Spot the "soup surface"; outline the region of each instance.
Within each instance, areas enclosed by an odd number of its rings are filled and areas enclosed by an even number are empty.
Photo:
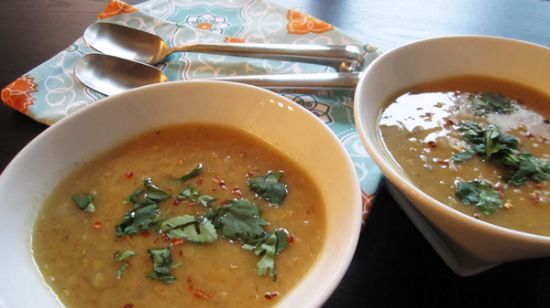
[[[215,306],[232,307],[271,306],[286,294],[306,273],[322,248],[325,235],[325,217],[323,201],[313,179],[298,165],[264,142],[243,132],[226,127],[197,124],[189,124],[157,130],[139,137],[82,166],[57,187],[43,207],[34,226],[33,253],[44,278],[65,305],[71,307],[170,307]],[[265,176],[270,171],[284,171],[279,181],[287,185],[288,193],[280,204],[249,188],[247,180]],[[138,210],[131,215],[132,210],[145,207],[157,203],[160,214],[155,223],[134,232],[122,222],[123,218],[136,219]],[[190,214],[197,219],[191,228],[176,230],[176,235],[185,231],[188,236],[210,241],[217,234],[213,242],[196,243],[186,237],[176,237],[164,228],[166,219]],[[259,227],[261,233],[273,236],[257,243],[248,241],[248,250],[243,248],[244,233]],[[254,206],[232,212],[229,208],[236,209],[235,201],[245,199],[255,204],[262,213],[243,218]],[[285,227],[287,248],[273,257],[283,240],[273,231]],[[265,266],[274,260],[276,277]],[[151,191],[143,186],[148,177],[155,188]],[[86,206],[86,198],[93,195],[93,210]],[[71,199],[72,195],[80,196],[81,207]],[[200,171],[178,180],[194,168]],[[163,193],[169,196],[165,201],[155,197]],[[237,238],[231,241],[227,237],[234,230]],[[135,188],[147,190],[145,195]],[[206,229],[206,220],[211,222]],[[149,249],[158,249],[155,254]],[[196,167],[201,162],[202,169]],[[134,198],[128,198],[134,192]]]
[[[550,126],[548,119],[550,108],[550,98],[525,86],[500,80],[471,76],[442,80],[412,88],[407,92],[391,99],[381,114],[380,123],[381,136],[388,150],[407,176],[417,187],[448,206],[483,220],[506,227],[543,235],[550,235],[550,192],[548,186],[550,150]]]

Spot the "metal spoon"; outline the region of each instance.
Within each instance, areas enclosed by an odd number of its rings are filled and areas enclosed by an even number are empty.
[[[79,60],[74,68],[75,75],[83,84],[92,89],[109,96],[131,89],[151,84],[169,81],[162,71],[153,66],[138,62],[103,54],[88,54]],[[274,89],[281,88],[291,89],[296,88],[309,88],[354,89],[359,79],[359,73],[321,73],[277,75],[260,75],[233,77],[212,78],[216,80],[232,81],[249,84],[261,87]]]
[[[174,52],[198,52],[262,58],[319,64],[333,67],[342,72],[360,71],[362,69],[364,48],[357,45],[308,45],[286,44],[265,44],[245,43],[231,44],[227,43],[217,44],[187,44],[171,47],[161,38],[153,34],[132,28],[111,23],[98,22],[91,25],[85,30],[84,39],[88,45],[102,53],[150,64],[156,64],[163,61],[168,55]]]

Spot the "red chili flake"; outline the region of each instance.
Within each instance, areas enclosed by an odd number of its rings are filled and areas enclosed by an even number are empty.
[[[534,202],[537,203],[542,201],[540,200],[542,200],[540,191],[533,191],[533,192],[529,194],[530,199]]]
[[[103,226],[102,222],[98,220],[99,221],[97,221],[93,224],[93,228],[97,230],[100,230]]]
[[[186,280],[188,290],[191,292],[192,292],[194,288],[193,289],[193,284],[191,276],[188,276]]]
[[[145,238],[149,237],[151,233],[150,232],[146,230],[142,230],[141,232],[140,230],[140,235]]]
[[[504,184],[500,182],[498,182],[494,185],[494,189],[500,193],[501,195],[504,191]]]
[[[446,124],[447,127],[451,126],[455,124],[453,120],[449,119],[447,119],[445,124]]]
[[[544,184],[542,183],[536,183],[535,186],[537,189],[542,189],[544,186]]]
[[[264,295],[265,298],[269,300],[270,300],[275,297],[279,295],[279,293],[277,292],[266,292]]]
[[[162,232],[161,236],[164,241],[171,241],[171,240],[168,236],[167,234],[163,233]]]
[[[128,303],[130,304],[126,304],[122,307],[125,308],[133,308],[134,306],[134,304]]]
[[[242,190],[241,192],[240,188],[236,187],[232,190],[232,194],[234,197],[238,197],[242,198],[243,197]]]
[[[446,167],[444,166],[449,166],[449,162],[446,160],[438,160],[435,162],[441,166]]]
[[[130,171],[126,171],[128,172],[125,172],[124,176],[128,179],[131,179],[133,177],[134,173],[135,172]]]
[[[184,243],[184,240],[182,239],[172,239],[171,242],[172,245],[177,246],[175,245],[180,245]]]
[[[296,238],[295,237],[294,235],[289,235],[288,240],[288,244],[290,245],[294,243]]]
[[[195,298],[209,300],[211,299],[211,297],[203,291],[202,291],[198,289],[193,292],[193,295]]]
[[[436,148],[437,147],[437,143],[435,141],[431,140],[426,143],[428,147],[432,148]]]
[[[178,206],[181,201],[182,200],[180,200],[176,198],[177,199],[174,199],[172,203],[173,203],[174,206]]]
[[[250,171],[246,173],[245,176],[247,178],[251,177],[255,174],[254,173]]]
[[[195,181],[197,185],[202,185],[203,181],[203,177],[202,176],[198,176]]]
[[[224,190],[227,190],[226,184],[225,184],[224,180],[217,176],[213,178],[212,177],[212,181],[218,185],[218,187]]]

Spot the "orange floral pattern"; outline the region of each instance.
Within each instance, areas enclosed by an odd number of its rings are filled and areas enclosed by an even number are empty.
[[[224,42],[229,43],[243,43],[246,41],[242,38],[234,37],[225,37],[224,40]]]
[[[37,91],[37,85],[34,81],[32,77],[26,75],[17,79],[4,88],[1,92],[1,98],[4,103],[9,106],[23,113],[27,112],[29,106],[30,106],[34,103],[34,99],[31,94],[32,93]]]
[[[287,29],[289,34],[306,34],[311,32],[316,33],[320,33],[328,31],[333,29],[332,25],[316,18],[304,14],[298,11],[293,10],[289,9],[287,14],[288,22]]]
[[[124,2],[117,0],[112,0],[106,7],[103,12],[99,13],[98,16],[99,19],[104,19],[108,18],[124,13],[132,13],[137,11],[138,10],[134,7]]]
[[[375,194],[373,194],[369,195],[364,192],[362,192],[362,224],[364,225],[367,218],[373,205],[373,201],[375,196]]]

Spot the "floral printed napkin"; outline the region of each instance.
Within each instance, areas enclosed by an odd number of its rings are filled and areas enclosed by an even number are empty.
[[[241,42],[262,43],[329,44],[362,44],[325,22],[297,11],[280,7],[265,0],[150,0],[135,6],[114,0],[98,16],[99,20],[126,25],[157,34],[167,41],[169,45],[198,42],[204,43],[213,42],[237,43]],[[100,94],[83,86],[73,75],[73,66],[83,55],[94,52],[80,37],[67,48],[5,87],[1,92],[1,98],[4,103],[40,122],[50,125],[75,111],[104,97]],[[303,106],[319,117],[340,139],[353,161],[360,180],[363,193],[363,211],[365,219],[381,179],[381,173],[366,153],[356,132],[353,120],[353,91],[285,91],[279,93]],[[238,75],[313,73],[333,71],[328,67],[310,64],[195,53],[176,53],[168,57],[166,61],[158,65],[171,80],[181,80]],[[365,64],[370,63],[377,55],[371,46],[365,45],[368,51],[365,55]]]

